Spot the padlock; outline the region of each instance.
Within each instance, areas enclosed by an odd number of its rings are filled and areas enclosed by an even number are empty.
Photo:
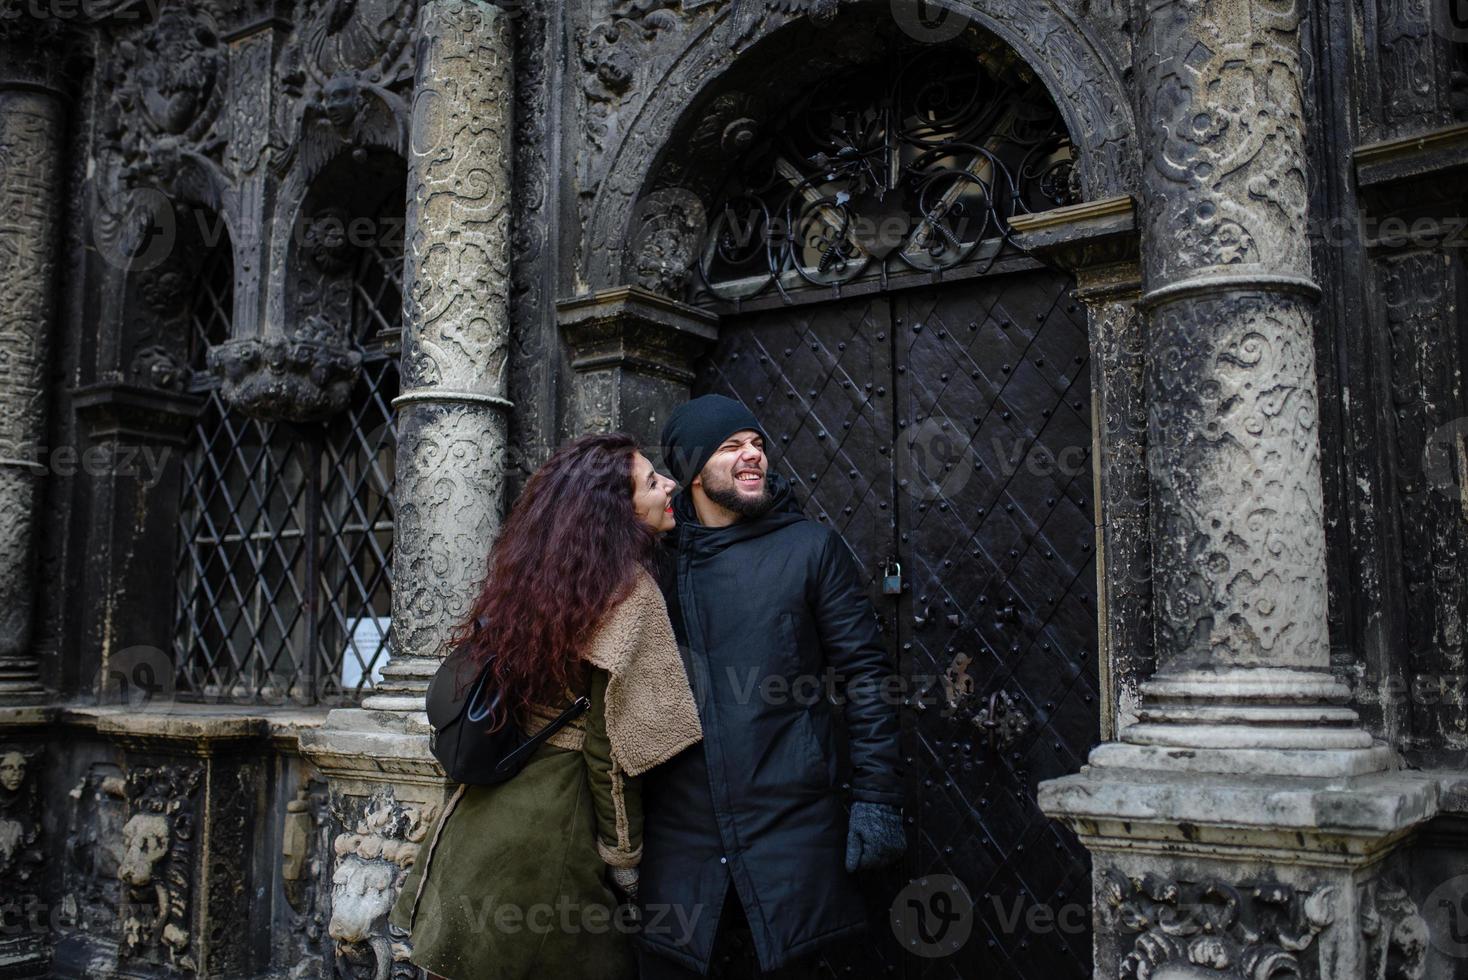
[[[884,595],[900,595],[902,591],[901,567],[899,563],[889,562],[884,567],[884,573],[882,585],[882,591]]]

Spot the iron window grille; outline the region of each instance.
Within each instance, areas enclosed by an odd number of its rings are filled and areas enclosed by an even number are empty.
[[[233,270],[227,243],[207,260],[192,310],[193,389],[205,398],[186,453],[180,513],[174,648],[177,692],[181,698],[301,705],[353,702],[371,690],[388,655],[395,434],[391,403],[400,386],[395,344],[401,329],[402,248],[400,240],[364,243],[353,278],[352,337],[363,356],[362,371],[346,411],[322,425],[259,422],[231,409],[220,396],[216,382],[201,370],[208,347],[229,336]]]

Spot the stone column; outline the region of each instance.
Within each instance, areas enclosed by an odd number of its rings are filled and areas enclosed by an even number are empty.
[[[15,703],[38,699],[43,695],[33,637],[38,512],[46,469],[43,456],[47,437],[48,365],[55,312],[61,213],[65,108],[59,58],[0,23],[0,702]]]
[[[511,14],[481,0],[424,0],[416,27],[416,71],[410,136],[402,345],[395,506],[394,575],[391,648],[382,686],[359,707],[332,710],[321,728],[300,736],[301,753],[325,776],[331,789],[334,863],[330,924],[339,972],[367,971],[376,976],[411,972],[404,937],[385,922],[404,877],[446,797],[448,783],[429,749],[423,696],[448,640],[482,582],[489,547],[499,526],[507,444],[506,368],[509,338],[512,54]]]
[[[1324,522],[1313,332],[1315,298],[1307,233],[1307,184],[1297,4],[1291,0],[1204,5],[1170,0],[1149,0],[1138,47],[1137,74],[1144,123],[1143,304],[1148,312],[1145,346],[1157,674],[1146,684],[1140,722],[1123,732],[1126,749],[1107,749],[1095,760],[1138,765],[1182,765],[1191,771],[1345,773],[1381,770],[1390,757],[1357,725],[1347,689],[1329,673]]]
[[[1146,478],[1156,673],[1143,683],[1138,720],[1095,749],[1080,774],[1041,784],[1037,803],[1072,829],[1093,855],[1094,976],[1297,976],[1314,980],[1382,980],[1398,943],[1426,928],[1411,901],[1396,901],[1392,851],[1438,808],[1439,788],[1430,776],[1389,771],[1394,754],[1360,728],[1346,688],[1329,671],[1324,523],[1313,330],[1317,289],[1311,271],[1298,0],[1144,0],[1136,56],[1144,166],[1140,202]]]
[[[410,142],[404,292],[405,307],[398,422],[391,656],[379,691],[364,701],[364,708],[421,713],[427,683],[445,651],[450,632],[464,616],[485,574],[487,553],[500,524],[507,445],[507,367],[509,340],[512,53],[508,14],[485,2],[431,0],[421,11]]]

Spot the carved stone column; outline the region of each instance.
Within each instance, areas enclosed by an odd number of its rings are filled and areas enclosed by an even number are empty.
[[[391,935],[385,919],[405,874],[445,795],[447,784],[429,748],[423,695],[454,628],[479,588],[500,519],[507,439],[506,370],[509,340],[512,52],[512,14],[481,0],[425,0],[419,11],[408,180],[403,328],[395,501],[394,577],[391,650],[381,686],[359,709],[335,709],[320,730],[301,735],[301,751],[327,778],[331,787],[335,859],[330,933],[341,970],[373,970],[378,977],[410,971],[401,935]]]
[[[1436,813],[1440,790],[1430,777],[1389,771],[1394,755],[1360,727],[1346,687],[1330,674],[1324,530],[1313,328],[1318,289],[1311,276],[1298,0],[1145,0],[1135,61],[1145,162],[1140,200],[1146,481],[1156,673],[1143,683],[1138,719],[1093,751],[1082,773],[1040,785],[1038,804],[1077,833],[1094,857],[1095,976],[1296,976],[1318,980],[1355,980],[1387,976],[1380,936],[1422,927],[1415,909],[1378,903],[1391,888],[1391,853],[1412,829]],[[1099,316],[1092,327],[1116,326],[1115,317]]]
[[[68,171],[61,158],[65,133],[64,83],[58,57],[17,32],[16,26],[0,24],[0,702],[14,703],[35,700],[43,695],[32,637],[39,499],[44,485],[48,398],[47,376],[57,283],[62,195],[61,176]]]
[[[507,445],[507,367],[509,342],[512,50],[508,15],[487,3],[435,0],[421,9],[409,160],[401,394],[395,401],[398,412],[392,649],[381,690],[363,703],[368,708],[421,713],[426,685],[443,654],[451,630],[464,617],[486,570],[486,555],[500,524]]]
[[[1174,0],[1149,0],[1137,62],[1147,146],[1142,207],[1147,409],[1157,673],[1144,687],[1142,718],[1094,760],[1199,771],[1346,774],[1380,770],[1391,756],[1357,725],[1347,688],[1329,673],[1324,523],[1313,332],[1315,297],[1307,235],[1307,185],[1297,6],[1293,1],[1199,6]]]
[[[592,431],[624,430],[632,434],[650,451],[659,444],[662,423],[674,408],[688,399],[695,358],[717,338],[717,316],[635,286],[618,288],[561,301],[557,307],[562,334],[571,351],[573,372],[571,423],[572,435]]]

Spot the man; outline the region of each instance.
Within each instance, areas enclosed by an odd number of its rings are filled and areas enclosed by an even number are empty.
[[[865,929],[864,906],[851,873],[898,861],[907,846],[901,818],[897,711],[887,679],[893,671],[849,550],[837,533],[803,516],[784,480],[769,472],[765,432],[750,412],[732,399],[710,394],[675,410],[663,432],[665,463],[683,488],[673,503],[678,522],[663,590],[700,711],[704,741],[644,776],[644,845],[639,898],[643,914],[640,961],[644,980],[702,975],[742,945],[752,946],[760,971],[805,969],[820,946]],[[843,806],[832,714],[842,709],[849,737],[851,811]],[[843,702],[839,710],[824,697],[829,689]]]

